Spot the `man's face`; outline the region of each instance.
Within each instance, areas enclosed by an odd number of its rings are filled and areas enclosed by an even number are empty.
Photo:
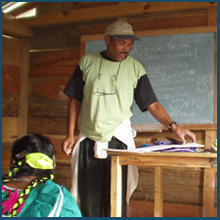
[[[105,39],[107,47],[106,55],[108,55],[111,59],[119,61],[121,61],[125,60],[127,56],[131,50],[133,45],[134,40],[133,39],[129,39],[111,38],[111,37],[107,35]]]

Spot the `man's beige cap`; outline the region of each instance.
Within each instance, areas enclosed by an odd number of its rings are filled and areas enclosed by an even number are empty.
[[[105,34],[106,32],[106,35],[111,35],[109,36],[117,37],[123,39],[128,39],[141,40],[135,36],[133,30],[132,26],[128,23],[123,21],[116,21],[112,23],[107,27]]]

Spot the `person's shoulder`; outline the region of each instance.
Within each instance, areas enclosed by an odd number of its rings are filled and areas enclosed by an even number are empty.
[[[142,65],[139,61],[134,58],[130,56],[127,57],[128,59],[127,58],[128,62],[132,62],[137,65]]]
[[[45,187],[46,189],[47,187],[50,192],[52,190],[56,192],[56,191],[60,191],[58,192],[61,193],[66,197],[69,197],[70,199],[74,199],[74,198],[70,192],[69,192],[65,186],[61,185],[58,184],[50,180],[46,182]]]
[[[85,66],[92,63],[92,64],[96,63],[97,60],[100,59],[101,56],[99,52],[95,53],[90,53],[86,54],[80,59],[79,64],[82,69],[83,67],[84,66]]]
[[[73,197],[69,191],[67,190],[65,186],[61,185],[58,184],[50,180],[49,180],[44,184],[40,184],[36,189],[35,193],[42,197],[42,199],[46,199],[49,195],[51,199],[53,198],[57,198],[57,196],[64,196],[64,198],[73,201],[75,201]]]
[[[57,184],[50,180],[49,180],[45,183],[43,183],[38,185],[34,188],[33,188],[25,201],[25,206],[23,207],[21,212],[19,216],[22,217],[39,217],[48,216],[51,211],[56,203],[58,198],[60,197],[60,190],[58,186],[57,188]]]
[[[133,70],[137,78],[139,78],[145,74],[146,74],[146,71],[144,67],[139,61],[134,58],[130,56],[127,57],[127,62],[128,62],[126,66],[127,66],[131,69],[129,70]]]
[[[86,54],[81,58],[84,59],[89,59],[100,58],[101,54],[100,56],[100,52],[95,52],[97,53],[90,53]]]
[[[53,197],[57,198],[56,197],[61,194],[65,194],[67,196],[73,197],[72,196],[68,190],[62,185],[60,185],[51,180],[48,180],[46,183],[38,185],[34,190],[37,195],[40,196],[41,196],[46,199],[48,197],[46,197],[47,195],[51,197],[51,198]]]
[[[133,68],[141,70],[141,72],[145,72],[145,68],[144,68],[143,64],[134,58],[130,56],[126,57],[128,58],[127,61],[130,65],[131,66],[133,66]]]

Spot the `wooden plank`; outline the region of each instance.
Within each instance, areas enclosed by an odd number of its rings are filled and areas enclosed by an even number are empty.
[[[30,59],[30,77],[70,77],[73,73],[74,70],[78,63],[79,59],[79,50],[72,50],[68,49],[70,50],[47,51],[31,52]]]
[[[27,132],[30,133],[39,133],[44,134],[42,133],[49,134],[60,135],[67,134],[67,121],[68,123],[67,117],[65,118],[58,117],[40,116],[30,116],[29,114],[28,119],[28,127]]]
[[[208,32],[217,32],[217,26],[201,26],[199,27],[193,27],[175,28],[171,28],[151,30],[135,31],[135,35],[139,37],[152,36],[168,35],[185,34],[199,33]],[[81,36],[81,41],[87,41],[104,40],[105,33],[104,35],[104,33],[100,34],[86,35]]]
[[[208,14],[208,24],[211,25],[217,25],[217,7],[213,6],[214,7],[209,7]]]
[[[157,166],[174,167],[194,167],[198,168],[203,167],[217,167],[217,154],[215,153],[182,153],[178,152],[170,153],[169,154],[160,152],[160,153],[156,152],[144,153],[120,152],[115,152],[110,150],[109,149],[108,154],[113,155],[120,155],[120,164],[122,165],[126,165],[129,161],[129,164],[133,165],[137,165],[141,166],[142,165],[159,167]]]
[[[188,13],[182,12],[175,13],[169,14],[170,13],[165,13],[157,14],[155,17],[155,14],[149,15],[146,19],[146,16],[141,17],[141,16],[129,18],[129,22],[134,28],[135,34],[137,30],[138,31],[145,30],[150,30],[174,28],[198,27],[201,26],[208,26],[207,17],[207,11],[196,11],[192,12],[186,12]]]
[[[167,14],[157,14],[157,16],[148,14],[147,18],[146,19],[146,15],[131,17],[129,17],[128,21],[132,26],[134,30],[135,34],[139,31],[148,30],[170,29],[178,28],[203,27],[208,26],[207,17],[207,12],[201,11],[203,12],[195,11],[197,12],[185,13]],[[75,34],[77,34],[77,32],[80,36],[87,35],[94,35],[104,33],[107,26],[110,22],[111,21],[106,20],[105,23],[96,23],[77,27]],[[65,31],[63,31],[65,35],[63,38],[66,36]]]
[[[2,23],[2,33],[5,35],[13,37],[22,38],[31,38],[33,37],[33,33],[31,29],[32,28],[30,28],[23,24],[18,22],[17,20],[4,20],[3,18]]]
[[[63,91],[69,79],[59,78],[32,78],[29,82],[29,107],[28,112],[30,118],[37,116],[38,117],[47,117],[51,118],[53,117],[57,117],[61,118],[62,117],[66,119],[68,114],[69,101],[70,99],[68,96],[63,93]],[[65,126],[64,124],[62,127]],[[65,119],[64,122],[65,124]]]
[[[31,66],[30,75],[30,77],[68,77],[70,78],[72,76],[73,72],[78,64],[79,59],[78,61],[78,59],[73,60],[71,59],[66,61],[57,63],[53,65],[53,64],[43,66],[39,66],[35,67],[36,66]]]
[[[33,27],[40,26],[48,26],[67,23],[83,21],[100,18],[107,17],[115,17],[119,16],[132,15],[141,14],[145,12],[145,6],[148,4],[144,2],[139,2],[141,3],[129,3],[121,5],[99,6],[101,7],[86,8],[75,10],[71,10],[61,13],[63,12],[52,13],[48,15],[49,14],[44,14],[40,15],[35,18],[27,19],[20,19],[22,23]]]
[[[159,152],[161,153],[156,152],[138,153],[129,152],[119,151],[116,152],[116,151],[109,149],[108,148],[108,153],[111,155],[121,155],[125,157],[121,157],[122,164],[123,164],[123,160],[126,159],[127,156],[132,156],[128,159],[133,160],[137,159],[132,157],[134,156],[136,156],[140,157],[140,160],[143,157],[150,157],[154,156],[159,158],[161,157],[168,158],[177,157],[181,157],[185,159],[186,158],[196,158],[194,159],[203,158],[217,158],[217,154],[215,153],[201,153],[195,152],[192,154],[193,153],[183,152],[169,152],[169,154],[168,154],[165,152]]]
[[[5,143],[10,143],[14,142],[17,138],[18,132],[18,118],[16,117],[2,117],[2,142]]]
[[[204,175],[203,192],[203,217],[214,217],[214,198],[215,180],[215,173],[214,169],[210,168],[205,168],[204,171]]]
[[[169,129],[161,124],[153,124],[147,123],[149,124],[132,124],[132,128],[133,128],[139,132],[160,132],[168,130]],[[179,127],[183,127],[188,129],[191,130],[217,130],[217,124],[178,124]]]
[[[154,166],[161,166],[180,167],[204,167],[217,166],[217,161],[216,159],[211,162],[211,166],[208,159],[203,158],[199,158],[199,159],[194,157],[190,158],[184,158],[184,160],[180,160],[183,158],[179,157],[174,158],[170,157],[164,158],[159,157],[154,157],[154,160],[159,162]],[[136,157],[134,156],[131,158],[130,156],[129,161],[132,161],[128,163],[132,165],[138,165],[140,166],[144,164],[147,166],[153,166],[154,162],[149,158],[145,157],[139,157],[141,156]],[[126,164],[128,160],[129,159],[121,158],[121,164]]]
[[[163,217],[163,167],[155,167],[155,171],[154,186],[154,217]]]
[[[69,100],[63,101],[52,99],[45,98],[38,95],[29,94],[29,101],[28,114],[30,117],[34,117],[36,116],[40,118],[41,117],[59,117],[66,118],[68,114]]]
[[[34,26],[47,26],[64,23],[76,22],[94,19],[101,18],[123,17],[128,16],[146,13],[170,12],[185,11],[191,11],[201,9],[209,9],[210,5],[214,6],[218,5],[215,3],[211,4],[207,2],[180,2],[176,3],[172,2],[169,3],[157,2],[148,3],[144,2],[138,2],[136,3],[127,3],[115,5],[101,6],[99,7],[87,8],[62,12],[51,13],[48,15],[43,14],[31,19],[22,19],[22,22],[27,25]]]
[[[9,39],[11,38],[2,37],[2,64],[11,65],[15,66],[20,67],[20,57],[21,41],[18,39]]]
[[[20,67],[11,65],[3,64],[2,67],[2,90],[3,92],[18,93],[20,84]]]
[[[18,117],[18,94],[14,93],[4,92],[2,94],[2,116],[11,117]],[[2,130],[4,129],[2,126]]]
[[[148,30],[171,29],[175,28],[198,27],[204,26],[208,26],[207,17],[207,12],[205,11],[195,11],[197,12],[179,13],[181,12],[169,14],[165,13],[157,14],[155,17],[155,14],[147,14],[149,15],[144,14],[139,16],[130,17],[129,16],[128,21],[132,26],[134,30],[135,34],[139,31]],[[104,33],[107,26],[111,21],[106,20],[105,23],[97,23],[99,24],[94,23],[94,24],[77,27],[77,32],[81,35],[79,36],[88,35],[93,35],[97,34]]]
[[[30,94],[41,96],[52,100],[56,100],[65,101],[69,100],[68,96],[63,93],[63,91],[65,87],[69,80],[69,77],[68,79],[60,78],[35,78],[30,80]]]
[[[53,50],[49,51],[45,50],[40,50],[34,51],[36,50],[31,50],[30,59],[31,65],[35,66],[39,65],[42,66],[50,64],[55,64],[58,62],[64,61],[72,59],[79,59],[79,53],[80,53],[79,49],[65,49],[61,50]]]
[[[50,3],[49,1],[38,6],[37,9],[39,13],[37,14],[45,14],[57,12],[64,11],[81,9],[86,8],[93,8],[99,6],[104,6],[118,4],[117,2],[56,2]]]
[[[210,7],[211,6],[217,6],[217,2],[215,5],[215,3],[213,4],[209,2],[204,3],[204,1],[202,4],[195,2],[177,2],[179,3],[173,2],[151,2],[147,5],[148,9],[148,12],[168,12],[190,11],[201,9],[206,9]]]
[[[152,36],[169,35],[186,34],[200,33],[211,32],[217,32],[217,26],[202,26],[198,27],[194,27],[176,28],[170,28],[157,30],[153,30],[141,31],[135,32],[136,35],[140,37],[145,36]]]
[[[36,49],[46,49],[69,48],[79,48],[80,40],[80,36],[85,35],[92,34],[105,33],[106,26],[113,20],[106,19],[102,19],[100,22],[86,23],[83,25],[77,26],[73,23],[68,25],[53,26],[48,29],[44,27],[38,29],[32,42],[33,42],[32,46]],[[183,12],[173,13],[170,14],[166,13],[157,14],[155,19],[155,14],[146,14],[135,16],[129,17],[128,22],[133,26],[135,33],[136,31],[147,30],[163,29],[172,28],[180,28],[191,27],[208,26],[207,10],[201,10],[203,11],[186,12],[188,13]],[[70,35],[70,30],[75,30],[71,33]],[[59,32],[59,35],[55,34]],[[48,38],[50,40],[48,43]]]

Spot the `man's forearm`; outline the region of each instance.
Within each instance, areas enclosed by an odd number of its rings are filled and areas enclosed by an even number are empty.
[[[68,136],[72,136],[72,135],[74,136],[75,131],[77,124],[79,115],[81,108],[81,103],[78,101],[74,99],[71,99],[70,105],[69,108],[69,115],[68,132]]]
[[[154,103],[149,106],[148,105],[148,109],[151,114],[156,120],[162,124],[167,127],[172,121],[172,120],[169,115],[168,115],[166,111],[160,103],[156,102],[157,103]]]

